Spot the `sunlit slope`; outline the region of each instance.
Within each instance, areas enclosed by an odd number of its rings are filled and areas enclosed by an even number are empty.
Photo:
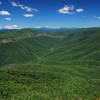
[[[41,61],[47,64],[87,64],[96,65],[100,65],[99,61],[100,59],[100,28],[94,28],[92,29],[83,29],[75,31],[73,31],[69,33],[66,32],[65,36],[67,36],[55,46],[57,47],[53,49],[53,52],[46,56],[45,57],[43,61]]]

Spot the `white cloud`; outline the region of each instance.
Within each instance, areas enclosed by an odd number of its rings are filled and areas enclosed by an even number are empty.
[[[76,9],[76,12],[83,12],[85,10],[83,9]]]
[[[2,2],[0,0],[0,5],[2,5]]]
[[[5,26],[4,29],[18,29],[20,28],[16,25],[13,25],[9,26]]]
[[[7,11],[0,11],[0,15],[9,15],[11,14]]]
[[[5,20],[9,21],[13,20],[10,18],[5,18]]]
[[[49,28],[49,26],[33,26],[33,28]]]
[[[16,2],[11,2],[12,6],[17,7],[18,7],[18,6]]]
[[[64,7],[58,10],[59,13],[66,14],[75,14],[77,11],[77,13],[82,12],[85,10],[81,8],[77,9],[75,9],[74,5],[65,5]]]
[[[63,29],[67,28],[65,29],[70,28],[76,28],[78,27],[68,26],[34,26],[31,28],[37,28],[38,29],[42,28],[55,29],[62,29],[65,28]]]
[[[71,6],[65,5],[64,7],[58,10],[59,13],[66,14],[74,14],[74,6],[72,4]]]
[[[95,18],[100,19],[100,17],[97,17]]]
[[[27,17],[33,17],[35,15],[31,14],[25,14],[22,16]]]
[[[36,11],[37,13],[38,10],[27,6],[20,4],[15,3],[17,2],[11,2],[11,5],[15,7],[18,7],[24,10],[31,12],[32,11]]]

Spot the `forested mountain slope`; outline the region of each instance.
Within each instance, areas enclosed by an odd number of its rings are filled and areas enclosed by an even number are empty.
[[[45,63],[54,64],[73,64],[71,63],[76,64],[85,64],[83,63],[87,64],[96,65],[100,65],[99,61],[100,59],[100,28],[94,28],[92,29],[83,29],[75,31],[70,31],[68,34],[67,31],[65,35],[66,37],[64,39],[59,42],[56,46],[56,48],[54,48],[52,53],[51,53],[45,57],[46,61],[44,60]]]
[[[28,29],[16,30],[12,32],[8,32],[2,33],[0,35],[0,40],[11,39],[13,41],[4,43],[0,43],[0,100],[94,100],[99,99],[100,95],[100,28],[86,28],[88,29],[83,29],[67,31],[51,32],[53,33],[49,32],[44,35],[44,32],[40,31],[36,31]]]

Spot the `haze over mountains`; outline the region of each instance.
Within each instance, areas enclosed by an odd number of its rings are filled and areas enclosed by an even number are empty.
[[[60,100],[94,100],[100,96],[100,62],[100,28],[84,28],[84,29],[56,31],[44,31],[29,29],[24,29],[9,31],[0,31],[0,99],[9,100],[13,99],[14,100],[34,100],[32,99],[39,100],[49,100],[53,99]]]
[[[34,30],[47,31],[64,31],[71,30],[80,29],[78,28],[73,28],[75,27],[70,28],[62,27],[56,28],[54,28],[50,27],[52,28],[48,27],[35,27],[30,29]],[[0,31],[8,32],[17,30],[19,29],[1,29]]]
[[[79,28],[72,28],[62,27],[54,28],[50,27],[52,28],[48,27],[34,27],[33,30],[37,30],[46,31],[59,31],[70,30],[74,30]]]

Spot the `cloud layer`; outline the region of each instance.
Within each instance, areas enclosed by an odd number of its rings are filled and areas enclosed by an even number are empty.
[[[31,14],[25,14],[22,16],[27,17],[33,17],[35,15]]]
[[[95,18],[100,19],[100,17],[97,17]]]
[[[73,4],[72,6],[65,5],[64,7],[58,10],[59,13],[66,14],[73,14],[74,12],[73,13],[74,8]]]
[[[66,14],[73,14],[77,12],[83,12],[85,10],[81,8],[79,9],[75,9],[74,5],[65,5],[64,7],[58,10],[59,13]]]
[[[18,7],[24,10],[31,12],[32,11],[36,11],[37,13],[38,10],[34,8],[29,7],[22,4],[18,4],[15,2],[11,2],[11,5],[15,7]]]
[[[13,25],[9,26],[5,26],[4,29],[18,29],[20,28],[16,25]]]
[[[11,14],[7,11],[0,11],[0,15],[9,15]]]
[[[83,12],[85,10],[83,9],[76,9],[76,12]]]
[[[9,18],[5,18],[6,21],[11,21],[13,19]]]

